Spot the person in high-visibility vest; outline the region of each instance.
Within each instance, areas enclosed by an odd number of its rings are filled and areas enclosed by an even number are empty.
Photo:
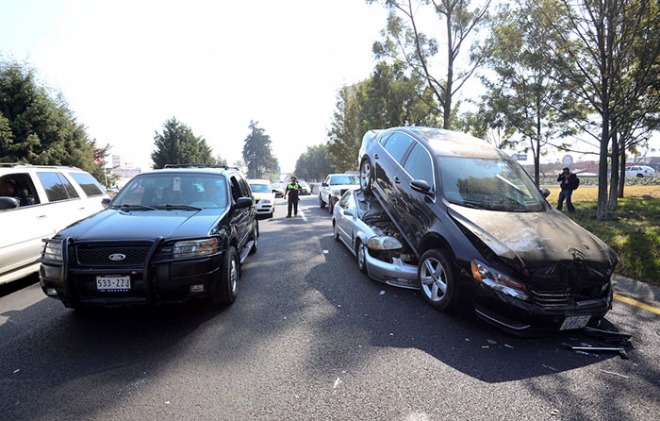
[[[293,216],[297,216],[299,196],[299,192],[301,191],[301,187],[298,183],[296,177],[294,176],[286,187],[284,197],[286,200],[288,195],[287,219],[292,216],[292,207],[293,209]]]

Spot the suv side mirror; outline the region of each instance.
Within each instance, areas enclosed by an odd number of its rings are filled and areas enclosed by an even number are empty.
[[[542,189],[539,189],[540,192],[544,198],[546,198],[550,195],[551,191],[545,188],[540,188]]]

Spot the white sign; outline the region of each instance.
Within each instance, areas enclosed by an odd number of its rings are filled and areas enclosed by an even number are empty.
[[[569,167],[571,166],[573,162],[573,158],[572,156],[567,154],[562,159],[562,163],[565,167]]]

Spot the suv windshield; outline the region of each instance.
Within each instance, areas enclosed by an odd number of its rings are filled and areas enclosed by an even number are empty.
[[[545,201],[535,184],[519,165],[505,160],[439,156],[438,160],[444,196],[448,202],[462,206],[487,210],[514,212],[537,212],[543,210]]]
[[[162,173],[135,177],[130,182],[115,198],[110,207],[144,206],[148,207],[171,206],[191,206],[201,208],[227,207],[227,187],[223,177],[210,175],[190,174]]]

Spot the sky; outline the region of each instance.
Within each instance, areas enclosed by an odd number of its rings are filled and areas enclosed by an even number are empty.
[[[250,131],[248,127],[253,120],[271,137],[273,151],[283,172],[293,172],[298,157],[310,146],[325,144],[340,88],[369,78],[375,64],[371,47],[386,23],[387,10],[376,4],[368,6],[364,0],[313,1],[309,0],[112,0],[0,0],[0,56],[26,63],[36,70],[40,83],[63,96],[79,122],[98,146],[111,145],[110,151],[144,170],[150,168],[156,132],[162,133],[164,122],[174,117],[204,139],[214,152],[232,164],[241,159],[244,142]]]
[[[273,152],[284,174],[294,172],[297,159],[308,147],[325,143],[340,89],[368,78],[376,64],[371,49],[386,24],[387,11],[378,4],[368,5],[365,0],[57,0],[0,0],[0,57],[26,63],[34,69],[40,82],[65,98],[78,121],[98,146],[111,145],[110,154],[145,170],[150,168],[156,132],[162,133],[164,123],[172,117],[191,128],[195,135],[204,138],[215,154],[232,164],[242,159],[242,150],[252,120],[271,137]],[[597,155],[573,154],[576,160],[595,160]],[[477,95],[473,92],[462,92],[459,99]],[[657,135],[653,142],[658,153],[660,141]],[[553,153],[559,160],[564,153]]]

